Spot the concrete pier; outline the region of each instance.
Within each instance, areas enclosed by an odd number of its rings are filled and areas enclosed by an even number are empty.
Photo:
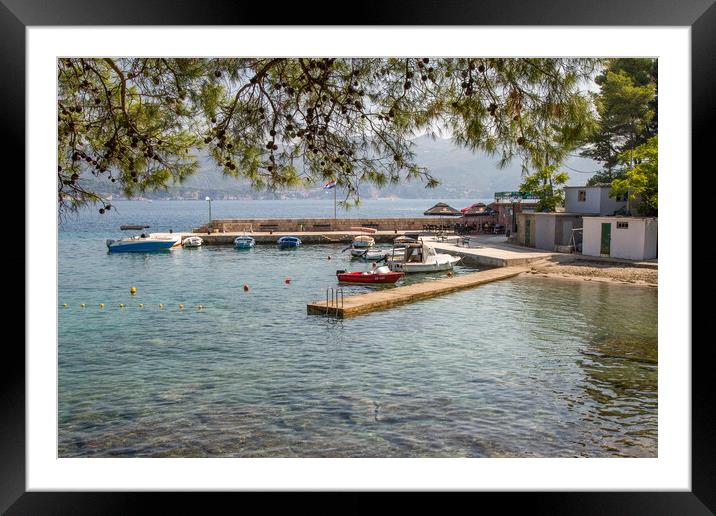
[[[442,241],[432,237],[424,237],[423,240],[434,246],[438,251],[461,257],[463,264],[470,266],[483,266],[500,267],[525,266],[533,262],[542,260],[563,254],[554,252],[544,251],[532,248],[508,244],[506,237],[493,235],[479,235],[468,237],[468,244],[460,245],[462,238],[454,236]]]
[[[307,304],[307,314],[328,314],[343,318],[383,309],[397,305],[430,298],[500,280],[512,277],[528,270],[528,267],[515,266],[476,272],[453,277],[359,295],[346,297],[342,301],[339,296],[336,306],[332,303],[325,300],[317,301]]]

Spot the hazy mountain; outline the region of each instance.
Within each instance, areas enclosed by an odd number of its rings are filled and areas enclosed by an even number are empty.
[[[498,159],[457,146],[448,139],[432,139],[425,135],[414,140],[414,150],[418,164],[427,168],[442,183],[436,189],[426,190],[423,184],[417,181],[379,189],[367,184],[363,187],[360,194],[365,198],[390,197],[411,198],[439,197],[462,198],[489,198],[497,191],[509,191],[518,189],[521,179],[521,166],[518,158],[503,170],[497,167]],[[261,199],[284,198],[325,198],[331,192],[325,192],[318,183],[313,189],[297,189],[279,192],[253,191],[247,181],[226,176],[215,165],[208,156],[201,156],[199,171],[183,183],[170,186],[168,190],[144,194],[145,197],[157,199],[203,199],[206,195],[216,199],[249,198]],[[593,160],[575,157],[566,161],[564,170],[570,174],[570,185],[583,185],[600,166]],[[93,187],[103,192],[118,195],[119,189],[107,189],[105,184],[97,182]],[[575,170],[593,172],[589,173],[574,172]]]

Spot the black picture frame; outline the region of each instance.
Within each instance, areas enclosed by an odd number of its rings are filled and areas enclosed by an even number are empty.
[[[716,109],[712,79],[716,65],[716,7],[713,0],[602,0],[598,2],[585,0],[487,0],[469,3],[463,0],[448,0],[437,3],[422,0],[361,3],[349,17],[335,15],[343,10],[330,2],[283,4],[267,13],[266,3],[210,2],[195,0],[116,1],[96,0],[68,0],[52,3],[36,0],[0,0],[0,102],[3,107],[0,118],[0,140],[7,156],[15,156],[14,170],[25,170],[25,27],[41,25],[281,25],[285,24],[328,25],[428,25],[691,26],[692,116],[692,142],[693,170],[701,163],[705,166],[712,132],[711,120]],[[716,510],[715,390],[711,384],[710,338],[691,348],[692,364],[692,489],[688,492],[627,492],[515,493],[481,493],[476,496],[514,505],[521,504],[532,511],[556,514],[713,514]],[[140,512],[157,496],[163,505],[163,512],[187,512],[192,509],[186,495],[177,493],[96,493],[26,492],[25,483],[25,353],[17,339],[7,339],[4,344],[0,385],[0,510],[9,514],[94,514]],[[684,199],[685,214],[689,216],[692,202]],[[694,302],[692,320],[697,322],[699,309]],[[691,342],[669,343],[689,348]],[[218,496],[226,500],[230,493]]]

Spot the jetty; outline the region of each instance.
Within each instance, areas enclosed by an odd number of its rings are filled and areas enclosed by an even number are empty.
[[[326,299],[309,303],[307,309],[307,314],[328,314],[339,318],[343,318],[392,307],[398,305],[430,298],[508,278],[513,277],[530,269],[523,266],[513,266],[482,271],[416,284],[342,298],[333,296]]]

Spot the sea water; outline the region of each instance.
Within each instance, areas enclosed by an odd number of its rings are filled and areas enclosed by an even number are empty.
[[[207,221],[207,202],[182,201],[120,202],[105,216],[87,209],[59,225],[58,360],[59,457],[654,457],[657,453],[657,291],[652,289],[593,282],[520,277],[344,320],[306,314],[306,302],[325,299],[327,288],[336,288],[335,269],[367,270],[371,265],[351,260],[343,245],[306,245],[290,251],[262,245],[250,250],[210,247],[143,254],[108,254],[103,240],[119,236],[118,225],[148,223],[159,231],[185,231]],[[332,216],[332,201],[225,201],[212,203],[213,218]],[[368,201],[356,216],[419,216],[434,200]],[[345,286],[345,295],[391,287]],[[445,274],[410,275],[406,281],[415,283]],[[475,201],[447,201],[458,209]],[[459,266],[455,274],[473,271]]]

